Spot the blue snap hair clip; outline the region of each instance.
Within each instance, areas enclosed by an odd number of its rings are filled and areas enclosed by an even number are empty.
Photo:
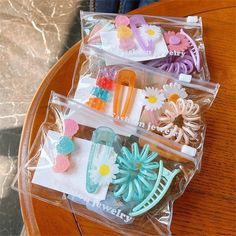
[[[107,90],[100,87],[94,87],[92,90],[91,94],[97,97],[98,98],[102,99],[103,101],[108,102],[111,98],[111,92]]]
[[[163,163],[160,159],[159,166],[159,171],[157,179],[155,184],[152,190],[144,200],[132,209],[131,213],[128,214],[133,217],[136,216],[143,214],[152,208],[157,204],[158,204],[168,190],[174,178],[180,171],[179,169],[175,169],[174,171],[170,171],[167,169],[163,167]]]
[[[58,141],[60,142],[56,145],[56,149],[59,154],[67,155],[73,152],[75,148],[75,144],[74,143],[69,137],[65,136],[64,136]]]
[[[139,152],[138,144],[134,142],[131,146],[132,148],[131,153],[128,148],[122,147],[121,153],[119,155],[117,159],[119,166],[119,172],[115,179],[112,183],[116,186],[114,193],[114,197],[122,197],[125,202],[141,200],[144,198],[144,193],[152,191],[155,182],[157,178],[157,174],[153,169],[159,168],[159,162],[151,162],[158,156],[158,152],[149,152],[150,145],[145,144],[141,152]]]
[[[111,128],[105,127],[99,127],[93,132],[92,141],[92,145],[90,150],[88,164],[87,168],[86,183],[86,188],[87,192],[92,193],[96,193],[102,185],[109,185],[114,177],[119,171],[118,166],[116,163],[116,155],[113,149],[113,144],[114,146],[117,139],[117,136]]]

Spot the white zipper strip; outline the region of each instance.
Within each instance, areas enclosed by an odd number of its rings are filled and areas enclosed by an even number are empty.
[[[116,56],[97,47],[85,44],[84,46],[83,44],[82,52],[86,54],[91,50],[94,51],[95,55],[101,55],[103,60],[105,55],[105,58],[110,57],[112,61],[116,61],[120,64],[118,65],[123,65],[126,67],[133,67],[138,70],[142,70],[142,69],[152,74],[168,78],[166,79],[171,79],[184,86],[195,89],[210,93],[216,95],[219,88],[219,84],[211,82],[198,79],[191,79],[191,83],[186,82],[179,80],[178,76],[174,76],[173,74],[166,72],[162,71],[159,69],[136,62],[132,61],[131,60],[122,58],[123,57]]]
[[[137,137],[148,141],[154,144],[158,147],[172,153],[180,156],[184,159],[188,160],[194,163],[195,165],[197,162],[197,157],[193,157],[186,154],[180,151],[174,149],[160,142],[158,142],[146,136],[142,135],[142,133],[144,133],[150,136],[154,136],[158,137],[159,140],[164,140],[166,143],[167,141],[165,138],[157,134],[152,133],[143,129],[131,125],[123,121],[119,120],[117,120],[120,124],[124,124],[119,128],[123,129],[131,135],[135,135]],[[90,109],[86,106],[72,99],[63,96],[54,92],[52,92],[51,97],[49,103],[51,103],[69,108],[73,111],[74,110],[78,109],[78,107],[82,108],[80,112],[83,110],[91,116],[96,118],[96,122],[98,118],[99,119],[106,123],[110,127],[114,126],[114,120],[113,118],[106,115],[97,111]],[[180,150],[184,150],[184,145],[174,143],[175,146],[179,145],[180,149]],[[174,141],[169,140],[168,141],[171,144]]]
[[[192,26],[193,28],[196,27],[200,27],[202,26],[201,17],[198,17],[199,21],[200,22],[187,22],[187,17],[173,17],[163,16],[159,16],[141,15],[143,16],[146,18],[153,18],[163,20],[169,21],[167,22],[158,22],[156,23],[161,24],[172,25],[170,24],[181,25]],[[111,16],[115,17],[121,14],[109,13],[97,13],[84,11],[80,11],[80,13],[81,19],[85,19],[90,16]],[[141,14],[134,14],[136,15],[140,15]]]

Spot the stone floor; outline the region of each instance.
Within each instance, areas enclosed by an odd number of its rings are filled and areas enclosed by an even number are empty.
[[[89,10],[89,1],[85,0],[69,0],[65,1],[59,0],[44,1],[30,0],[1,0],[0,3],[0,235],[20,235],[23,225],[19,204],[18,193],[12,190],[10,186],[17,171],[17,161],[18,147],[24,118],[31,100],[42,79],[49,69],[67,49],[71,47],[80,37],[80,30],[79,9]]]

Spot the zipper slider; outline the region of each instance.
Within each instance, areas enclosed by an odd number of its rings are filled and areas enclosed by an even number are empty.
[[[188,16],[186,22],[189,23],[198,23],[199,21],[199,20],[198,16]]]
[[[184,74],[182,73],[180,74],[178,79],[181,81],[188,83],[190,83],[192,79],[192,75]]]
[[[197,153],[197,152],[196,148],[191,147],[187,145],[182,145],[181,150],[181,152],[188,155],[192,157],[195,157]]]

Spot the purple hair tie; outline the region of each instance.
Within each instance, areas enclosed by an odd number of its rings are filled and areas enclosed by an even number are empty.
[[[150,40],[149,40],[147,45],[141,36],[139,31],[138,30],[137,26],[146,25],[148,25],[147,24],[143,16],[140,15],[130,16],[130,26],[134,34],[136,39],[140,46],[144,51],[153,53],[154,51],[154,43]]]
[[[193,58],[189,55],[187,54],[182,57],[171,56],[164,58],[154,60],[147,62],[147,65],[161,69],[161,70],[177,74],[178,75],[182,73],[187,74],[191,74],[194,69],[194,63]]]

